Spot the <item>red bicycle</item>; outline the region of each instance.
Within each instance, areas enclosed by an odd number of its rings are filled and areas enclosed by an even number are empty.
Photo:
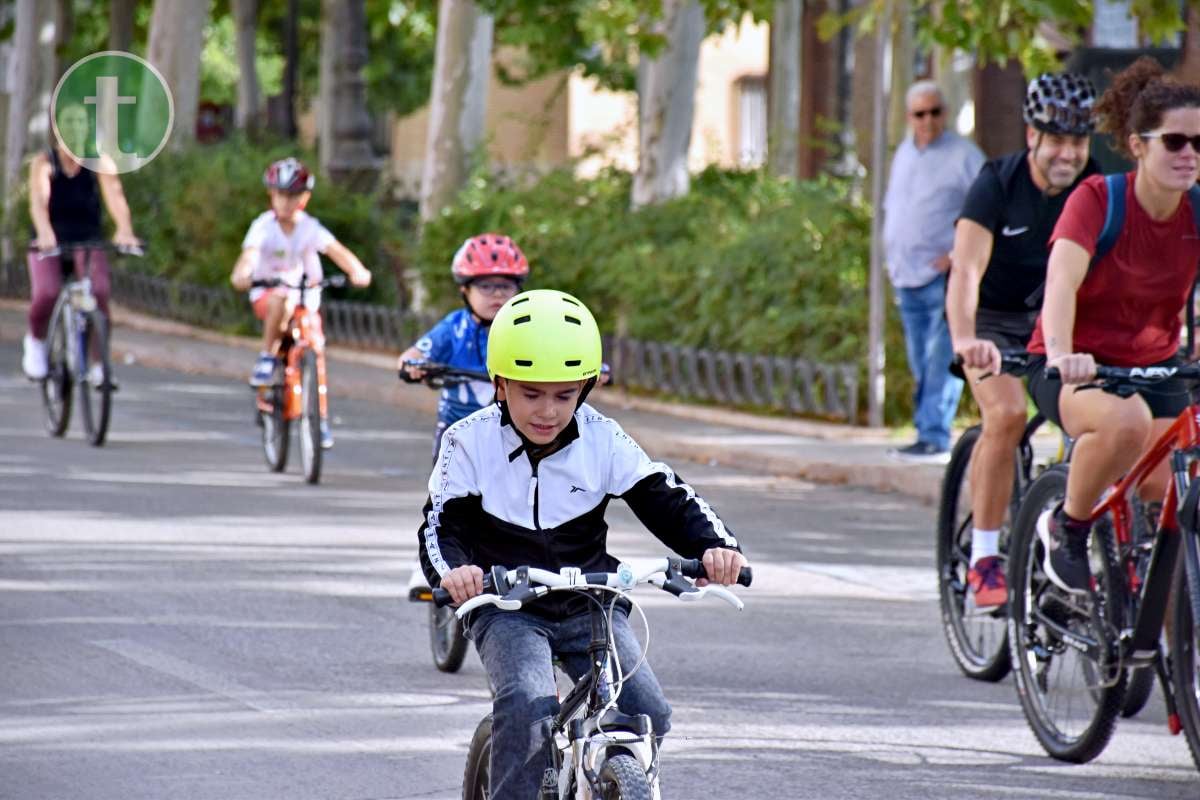
[[[1162,687],[1172,734],[1184,730],[1193,759],[1200,768],[1200,628],[1195,623],[1200,617],[1200,482],[1194,480],[1200,465],[1200,394],[1193,384],[1190,405],[1093,509],[1090,544],[1092,583],[1087,596],[1074,596],[1059,589],[1043,572],[1043,548],[1035,530],[1038,518],[1065,496],[1067,466],[1054,466],[1033,481],[1021,505],[1010,542],[1009,563],[1010,604],[1008,619],[1010,652],[1019,698],[1029,726],[1047,753],[1057,759],[1082,763],[1097,757],[1109,741],[1125,698],[1130,670],[1153,666]],[[1172,377],[1200,382],[1200,365],[1190,364],[1178,367],[1099,367],[1094,387],[1123,397]],[[1157,520],[1137,520],[1133,499],[1137,489],[1157,465],[1168,457],[1174,479]],[[1175,600],[1167,654],[1161,643],[1172,594]],[[1155,532],[1149,542],[1136,534],[1144,522]],[[1184,567],[1176,569],[1182,543]]]
[[[288,321],[280,346],[276,369],[270,385],[256,387],[256,422],[262,429],[262,443],[265,460],[271,471],[283,472],[287,464],[291,423],[296,421],[303,475],[310,485],[319,482],[322,464],[321,423],[327,419],[326,374],[323,333],[319,313],[304,304],[308,289],[345,286],[345,277],[338,274],[310,284],[303,275],[298,286],[278,279],[254,281],[252,287],[282,287],[299,290],[300,298]]]

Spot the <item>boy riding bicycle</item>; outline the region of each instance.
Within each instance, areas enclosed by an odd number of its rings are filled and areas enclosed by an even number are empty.
[[[452,260],[451,271],[465,306],[448,314],[399,357],[398,369],[418,381],[424,373],[420,368],[405,366],[407,361],[426,360],[465,370],[485,372],[489,329],[496,314],[508,299],[518,293],[529,274],[529,264],[524,254],[510,237],[498,234],[487,233],[466,239]],[[478,382],[444,387],[440,398],[432,451],[436,459],[441,438],[447,427],[492,402],[494,392],[490,384]]]
[[[603,517],[609,498],[621,497],[657,538],[684,557],[701,558],[712,583],[733,584],[746,563],[733,536],[712,509],[665,465],[651,460],[617,423],[583,403],[601,373],[601,337],[591,313],[576,298],[554,290],[535,290],[515,296],[495,315],[487,361],[497,402],[447,428],[431,477],[419,539],[422,568],[433,586],[442,586],[458,604],[483,592],[484,569],[525,565],[551,570],[577,566],[585,572],[613,570],[619,562],[606,551],[607,526]],[[558,709],[551,656],[558,654],[573,680],[585,671],[591,630],[586,597],[550,595],[513,612],[486,606],[472,613],[467,623],[495,691],[490,796],[495,800],[528,800],[537,796],[553,760],[546,728]],[[648,663],[627,678],[617,704],[622,713],[650,715],[656,736],[669,731],[670,707]],[[622,669],[631,670],[641,651],[621,604],[611,623]]]
[[[324,254],[348,275],[353,285],[363,288],[371,283],[371,274],[354,254],[337,240],[317,219],[305,212],[316,179],[295,157],[272,162],[263,176],[271,208],[256,218],[245,236],[242,252],[231,274],[231,282],[236,289],[249,292],[255,316],[263,322],[262,348],[249,381],[252,386],[268,386],[274,379],[282,333],[300,299],[300,290],[286,287],[251,287],[255,281],[278,279],[286,284],[299,285],[302,278],[307,285],[319,284],[323,274],[318,254]],[[312,288],[304,296],[305,305],[315,313],[320,306],[320,288]],[[333,438],[326,419],[321,419],[321,447],[332,448]]]

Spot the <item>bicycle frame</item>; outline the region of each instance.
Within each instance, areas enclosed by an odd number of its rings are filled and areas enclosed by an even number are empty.
[[[302,283],[300,289],[300,299],[287,322],[280,347],[285,357],[283,381],[283,417],[289,421],[297,420],[302,416],[304,400],[301,383],[301,362],[306,351],[311,349],[316,357],[319,405],[322,418],[327,417],[327,386],[326,382],[325,339],[319,311],[307,308],[304,301],[305,294],[313,288]],[[258,409],[269,414],[273,409],[270,387],[262,387],[257,394]]]

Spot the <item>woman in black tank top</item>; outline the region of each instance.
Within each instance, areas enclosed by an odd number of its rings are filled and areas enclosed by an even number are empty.
[[[132,231],[130,213],[116,169],[109,173],[96,173],[82,166],[72,157],[71,152],[83,152],[82,142],[89,129],[89,112],[81,106],[72,106],[59,111],[54,147],[32,157],[29,176],[30,209],[33,226],[33,237],[27,258],[31,287],[31,300],[22,366],[30,379],[43,379],[47,371],[45,339],[49,321],[63,278],[63,259],[49,253],[60,248],[74,250],[76,273],[80,274],[82,264],[89,264],[93,291],[103,312],[107,315],[110,290],[109,267],[104,249],[91,248],[86,251],[70,248],[71,244],[97,241],[103,238],[100,207],[102,199],[115,226],[113,243],[133,247],[141,243]]]

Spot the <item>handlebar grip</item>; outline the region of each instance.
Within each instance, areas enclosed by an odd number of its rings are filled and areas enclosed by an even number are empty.
[[[405,369],[398,369],[398,378],[405,383],[414,384],[422,382],[419,379],[415,378]]]
[[[433,602],[435,606],[441,608],[451,605],[453,601],[449,592],[441,587],[432,589]],[[483,580],[483,593],[494,593],[494,585],[490,574],[485,574]]]
[[[700,578],[707,579],[707,574],[702,562],[700,559],[681,559],[680,570],[686,577],[695,579]],[[736,583],[744,587],[750,587],[752,582],[752,567],[746,566],[740,569],[738,578]]]
[[[1061,380],[1061,373],[1057,367],[1047,367],[1045,370],[1045,377],[1049,380]]]

